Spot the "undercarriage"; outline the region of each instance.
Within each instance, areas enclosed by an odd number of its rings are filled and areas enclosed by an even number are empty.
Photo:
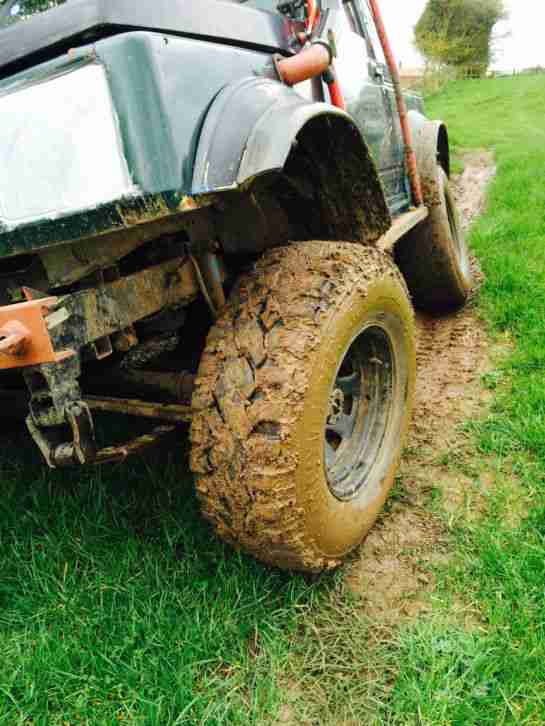
[[[95,255],[76,254],[65,246],[49,249],[42,259],[12,259],[2,277],[3,299],[15,301],[0,308],[0,364],[4,409],[24,415],[28,429],[50,468],[118,461],[157,442],[181,423],[189,421],[194,374],[179,367],[172,371],[174,357],[184,346],[181,335],[186,327],[188,307],[193,303],[191,341],[185,340],[185,347],[194,348],[199,335],[204,346],[205,331],[225,301],[223,289],[227,272],[212,243],[200,240],[199,232],[207,228],[204,222],[190,219],[185,228],[147,244],[139,242],[145,235],[133,235],[129,255],[123,244],[109,246],[109,261],[105,245],[98,242]],[[94,412],[111,412],[146,418],[155,423],[150,432],[122,445],[100,449],[97,443]],[[17,284],[26,278],[41,288]],[[152,370],[157,360],[163,368]],[[198,349],[192,356],[198,363]]]

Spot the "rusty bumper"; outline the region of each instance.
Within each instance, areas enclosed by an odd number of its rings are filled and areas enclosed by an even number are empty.
[[[17,304],[0,307],[0,369],[13,369],[60,362],[73,355],[83,348],[127,328],[134,323],[156,313],[169,306],[190,303],[198,294],[199,289],[193,266],[188,258],[176,258],[107,284],[101,283],[91,288],[60,297],[41,297]],[[26,289],[27,298],[37,294]]]

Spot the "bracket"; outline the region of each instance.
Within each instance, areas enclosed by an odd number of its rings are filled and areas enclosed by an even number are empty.
[[[47,317],[50,308],[57,304],[57,297],[47,297],[21,303],[0,307],[0,369],[10,369],[26,367],[48,363],[58,363],[74,355],[74,351],[68,350],[58,352],[54,350],[47,324]]]

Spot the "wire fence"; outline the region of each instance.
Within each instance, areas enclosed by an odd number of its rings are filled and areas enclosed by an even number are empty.
[[[405,73],[401,69],[401,83],[406,90],[413,90],[424,95],[429,95],[438,92],[448,83],[454,80],[492,79],[535,74],[545,74],[545,67],[539,66],[523,69],[483,71],[482,67],[469,66],[462,68],[450,68],[446,67],[436,68],[431,67],[420,70],[411,71]]]

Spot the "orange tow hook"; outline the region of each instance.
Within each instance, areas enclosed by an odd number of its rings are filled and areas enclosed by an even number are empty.
[[[30,342],[31,333],[25,325],[16,320],[10,320],[0,327],[0,354],[12,356],[22,356],[26,351]]]
[[[57,297],[44,297],[24,302],[0,307],[0,370],[20,368],[48,363],[58,363],[74,354],[74,350],[55,351],[48,327],[51,323],[50,310],[57,302]]]

